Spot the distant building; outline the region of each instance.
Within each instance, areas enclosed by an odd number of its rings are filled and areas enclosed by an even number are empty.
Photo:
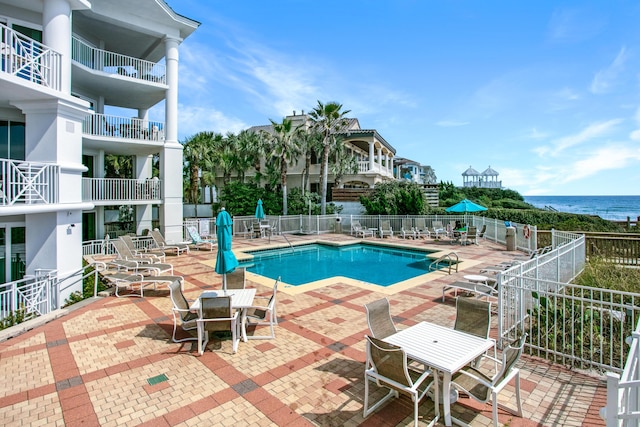
[[[400,157],[396,157],[394,161],[394,175],[397,180],[405,180],[421,184],[436,184],[436,176],[431,166],[426,165],[422,165],[418,162],[408,159]]]
[[[463,179],[463,187],[492,188],[502,189],[502,182],[498,180],[499,173],[497,172],[489,166],[486,170],[480,173],[470,166],[466,171],[462,173]]]

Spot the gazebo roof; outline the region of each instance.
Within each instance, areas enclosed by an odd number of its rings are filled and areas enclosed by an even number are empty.
[[[489,166],[486,170],[482,172],[482,176],[497,176],[500,174],[497,172]]]
[[[464,176],[476,176],[480,175],[479,172],[474,169],[470,166],[466,171],[461,174]]]

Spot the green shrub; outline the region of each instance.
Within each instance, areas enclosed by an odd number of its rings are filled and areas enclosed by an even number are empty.
[[[419,215],[427,213],[428,209],[425,196],[421,188],[418,184],[405,181],[396,181],[379,184],[366,196],[360,196],[360,202],[365,208],[367,215]]]
[[[26,311],[23,306],[17,310],[9,313],[6,317],[0,320],[0,330],[2,330],[18,324],[28,320],[34,316],[26,315]]]

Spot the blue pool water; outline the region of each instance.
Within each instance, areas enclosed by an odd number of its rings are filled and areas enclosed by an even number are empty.
[[[249,271],[275,280],[279,275],[283,282],[295,286],[336,276],[342,276],[382,286],[386,286],[428,273],[429,265],[433,260],[426,257],[431,252],[425,251],[416,251],[378,246],[362,243],[338,247],[329,245],[315,244],[294,247],[294,251],[290,248],[253,252],[253,260],[241,263],[239,267],[244,267]]]

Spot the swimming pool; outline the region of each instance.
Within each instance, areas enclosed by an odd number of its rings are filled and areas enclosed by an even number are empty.
[[[289,248],[251,252],[246,252],[254,256],[252,260],[240,263],[247,271],[274,279],[280,276],[282,281],[290,285],[297,286],[336,276],[342,276],[385,287],[429,272],[429,266],[433,260],[427,257],[432,251],[423,251],[372,245],[360,243],[341,246],[336,246],[316,243]]]

